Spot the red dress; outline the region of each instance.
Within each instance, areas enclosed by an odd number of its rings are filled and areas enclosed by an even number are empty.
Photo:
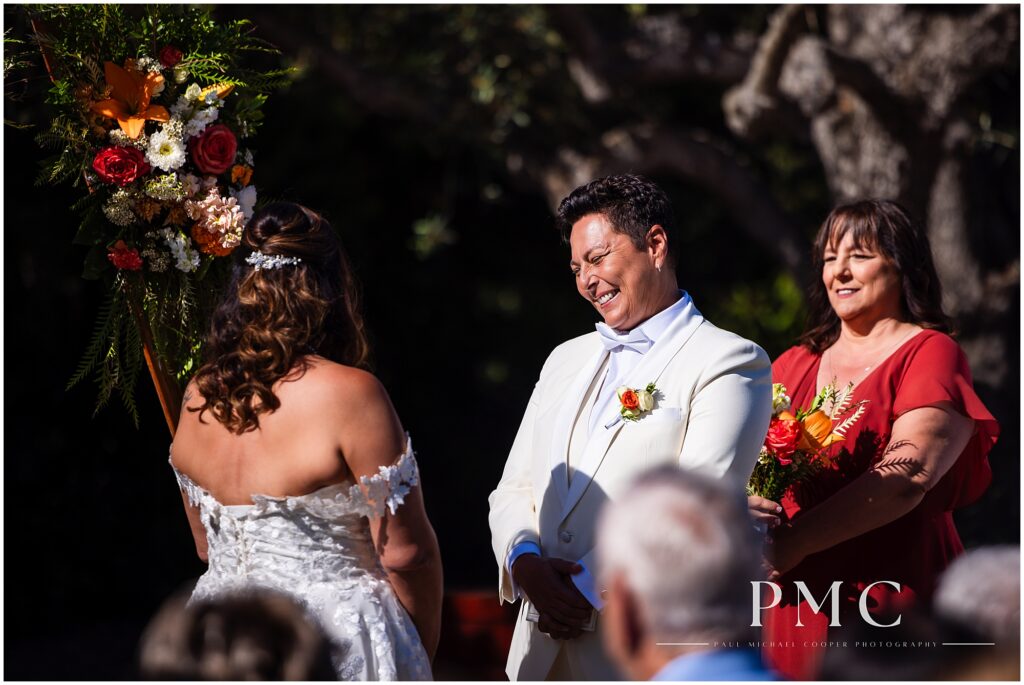
[[[781,503],[790,519],[814,515],[813,507],[864,473],[871,464],[879,460],[889,440],[894,421],[907,411],[949,400],[959,412],[975,421],[975,433],[955,464],[912,511],[897,520],[807,557],[778,581],[784,594],[780,605],[763,613],[765,659],[786,677],[796,680],[815,679],[824,653],[822,641],[842,639],[842,628],[829,628],[831,601],[825,603],[822,613],[814,614],[805,599],[798,598],[794,581],[805,581],[816,602],[822,602],[834,581],[843,581],[840,587],[840,625],[847,627],[862,621],[857,607],[862,589],[879,580],[896,581],[903,589],[899,592],[886,585],[875,585],[869,593],[868,609],[880,624],[915,600],[929,600],[939,575],[963,550],[951,512],[977,500],[992,480],[987,456],[999,433],[998,424],[975,394],[967,359],[958,345],[945,334],[925,329],[906,342],[870,373],[854,390],[854,400],[868,399],[866,410],[835,452],[835,467],[790,490]],[[814,397],[821,356],[796,346],[783,353],[773,364],[773,381],[785,384],[795,409],[809,406]],[[797,608],[803,627],[797,627]]]

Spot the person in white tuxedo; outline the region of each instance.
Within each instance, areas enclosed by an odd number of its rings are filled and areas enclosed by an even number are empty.
[[[557,222],[572,251],[570,265],[579,294],[603,317],[596,330],[556,346],[543,366],[499,482],[489,499],[492,546],[498,564],[500,601],[514,602],[523,596],[506,668],[510,680],[609,680],[621,677],[602,648],[600,611],[603,603],[594,548],[597,512],[606,501],[615,499],[639,473],[655,465],[672,464],[729,481],[740,494],[756,460],[771,416],[771,373],[768,355],[756,344],[712,325],[700,314],[689,294],[679,289],[675,272],[679,242],[670,200],[656,184],[638,175],[618,175],[597,179],[572,191],[558,206]]]

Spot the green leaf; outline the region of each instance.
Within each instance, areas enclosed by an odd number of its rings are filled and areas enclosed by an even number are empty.
[[[86,256],[82,276],[83,278],[89,280],[98,280],[109,267],[110,269],[110,263],[107,257],[107,250],[105,246],[101,245],[97,245],[90,249]]]

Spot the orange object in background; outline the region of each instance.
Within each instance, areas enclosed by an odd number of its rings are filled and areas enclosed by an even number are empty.
[[[442,628],[438,652],[433,665],[434,680],[482,680],[503,681],[508,679],[504,670],[519,604],[499,604],[497,591],[485,590],[447,591],[443,601]]]

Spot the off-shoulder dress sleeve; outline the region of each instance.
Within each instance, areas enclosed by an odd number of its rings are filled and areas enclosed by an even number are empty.
[[[924,332],[925,338],[908,359],[897,387],[892,409],[894,419],[914,409],[936,405],[948,401],[958,412],[974,421],[976,431],[954,466],[938,486],[948,495],[948,503],[951,508],[964,506],[976,500],[984,492],[991,480],[991,472],[987,457],[999,435],[1000,429],[998,423],[975,392],[966,355],[956,342],[944,334]]]

